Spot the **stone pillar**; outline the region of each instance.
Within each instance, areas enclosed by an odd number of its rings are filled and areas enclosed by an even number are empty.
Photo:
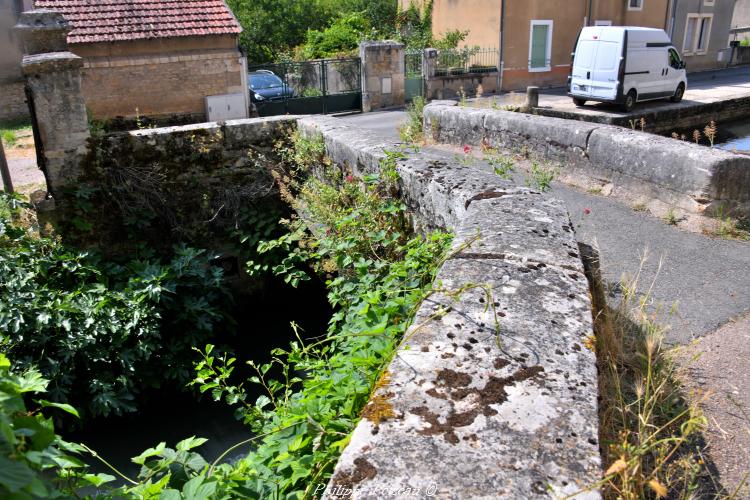
[[[362,72],[362,107],[364,113],[388,107],[405,105],[405,45],[394,41],[386,41],[384,42],[363,42],[360,46],[360,53]]]
[[[429,101],[435,98],[442,99],[442,95],[439,96],[433,95],[434,91],[435,73],[437,64],[438,50],[433,48],[425,48],[423,55],[423,73],[425,92],[425,100]]]
[[[37,161],[45,174],[50,194],[58,198],[62,195],[63,188],[73,184],[80,174],[80,163],[86,152],[89,132],[85,102],[82,91],[81,78],[82,59],[67,50],[67,34],[71,29],[69,24],[59,13],[45,10],[34,10],[22,13],[15,28],[19,32],[24,43],[22,70],[33,105],[33,113],[36,119],[35,139],[42,143],[36,146],[41,156]]]

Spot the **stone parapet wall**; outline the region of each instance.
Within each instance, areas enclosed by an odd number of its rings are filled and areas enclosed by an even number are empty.
[[[718,123],[745,119],[750,113],[750,98],[744,95],[728,93],[721,99],[710,102],[703,102],[688,100],[684,100],[679,103],[673,103],[668,106],[656,106],[641,110],[637,107],[635,111],[627,114],[617,113],[585,113],[578,110],[568,110],[549,107],[539,107],[534,109],[534,113],[538,115],[559,118],[632,128],[632,121],[640,122],[643,118],[646,131],[656,134],[670,134],[674,132],[687,131],[688,135],[695,129],[702,130],[712,120]]]
[[[422,151],[397,162],[402,196],[421,229],[439,228],[456,233],[452,255],[439,272],[435,293],[420,306],[412,326],[378,387],[339,462],[323,498],[547,498],[578,494],[577,498],[601,498],[597,490],[587,491],[601,476],[598,436],[596,359],[588,347],[593,331],[589,289],[566,208],[560,201],[462,165],[448,155]],[[358,175],[377,172],[385,151],[398,147],[367,132],[326,117],[308,117],[298,123],[304,135],[322,135],[330,158]]]
[[[425,128],[436,142],[460,145],[485,145],[519,151],[525,149],[538,158],[560,162],[563,175],[575,175],[611,183],[617,188],[628,192],[630,196],[655,199],[693,213],[733,213],[740,216],[750,214],[750,158],[725,151],[613,126],[505,111],[457,107],[454,102],[433,102],[425,108]]]
[[[176,148],[180,150],[180,154],[187,156],[196,153],[196,149],[207,149],[220,151],[226,160],[250,161],[247,154],[250,147],[266,146],[270,148],[280,139],[286,136],[288,132],[296,127],[297,116],[283,115],[274,117],[231,120],[222,123],[210,122],[178,126],[144,129],[112,134],[107,138],[108,148],[113,151],[118,149],[121,144],[128,142],[127,149],[139,157],[144,152],[159,155],[174,155]]]
[[[426,79],[426,96],[427,100],[441,99],[449,99],[458,97],[462,91],[468,97],[474,97],[480,90],[482,94],[497,93],[499,79],[497,71],[493,73],[471,74],[443,76],[434,76]]]

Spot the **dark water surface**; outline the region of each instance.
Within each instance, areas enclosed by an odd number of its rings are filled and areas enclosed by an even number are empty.
[[[135,478],[140,468],[129,460],[163,441],[173,448],[178,441],[193,436],[208,438],[209,442],[196,450],[210,463],[232,446],[251,437],[250,430],[234,418],[234,410],[225,404],[213,402],[208,395],[198,395],[193,391],[186,391],[179,387],[166,387],[144,394],[146,402],[140,405],[138,413],[120,417],[99,418],[86,422],[82,430],[63,434],[67,440],[86,444],[126,475]],[[237,373],[241,376],[245,360],[267,361],[271,350],[276,347],[286,347],[295,336],[289,322],[295,321],[304,332],[299,334],[309,337],[319,336],[325,333],[332,311],[327,301],[325,285],[318,281],[304,282],[296,290],[279,280],[268,280],[261,291],[251,295],[237,297],[233,316],[237,323],[236,334],[227,338],[217,339],[210,343],[230,345],[237,357]],[[94,458],[87,460],[97,472],[113,473]],[[248,451],[249,444],[231,453],[230,457],[236,457]],[[261,393],[257,391],[251,397],[252,401]],[[193,360],[185,360],[185,364],[192,364]]]

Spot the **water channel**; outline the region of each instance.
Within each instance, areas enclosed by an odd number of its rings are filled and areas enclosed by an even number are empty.
[[[213,402],[209,395],[200,395],[196,392],[174,387],[144,394],[145,403],[141,404],[139,412],[120,417],[100,418],[85,422],[83,430],[62,434],[68,441],[83,443],[92,448],[120,471],[132,478],[137,476],[140,466],[132,463],[130,459],[163,441],[173,448],[178,441],[193,436],[208,438],[208,442],[196,450],[209,462],[216,459],[227,449],[251,436],[250,429],[234,418],[234,409],[222,403]],[[296,289],[277,279],[268,279],[260,291],[235,298],[234,317],[237,324],[235,336],[224,339],[216,339],[215,344],[225,343],[231,346],[240,364],[247,360],[268,361],[271,349],[288,346],[295,336],[289,322],[294,321],[307,337],[319,336],[325,333],[332,311],[326,297],[327,292],[323,283],[316,279],[303,283]],[[112,473],[108,468],[95,459],[86,459],[95,472]],[[238,457],[249,450],[249,445],[233,451],[230,457]],[[261,392],[256,391],[251,397],[252,402]]]

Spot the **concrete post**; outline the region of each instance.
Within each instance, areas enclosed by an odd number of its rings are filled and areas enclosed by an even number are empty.
[[[405,105],[405,45],[392,41],[382,42],[364,42],[360,44],[360,53],[362,73],[362,109],[364,113],[388,107],[401,106]]]
[[[539,87],[535,86],[528,86],[526,94],[526,101],[525,105],[526,109],[530,109],[537,108],[539,104]]]
[[[24,43],[24,53],[22,68],[33,104],[37,133],[42,145],[38,149],[43,156],[38,161],[44,168],[50,194],[59,198],[63,189],[76,181],[80,173],[80,163],[87,150],[87,141],[90,137],[85,102],[81,86],[82,59],[68,51],[66,38],[71,26],[59,13],[42,10],[35,10],[22,13],[15,28],[20,34]]]

